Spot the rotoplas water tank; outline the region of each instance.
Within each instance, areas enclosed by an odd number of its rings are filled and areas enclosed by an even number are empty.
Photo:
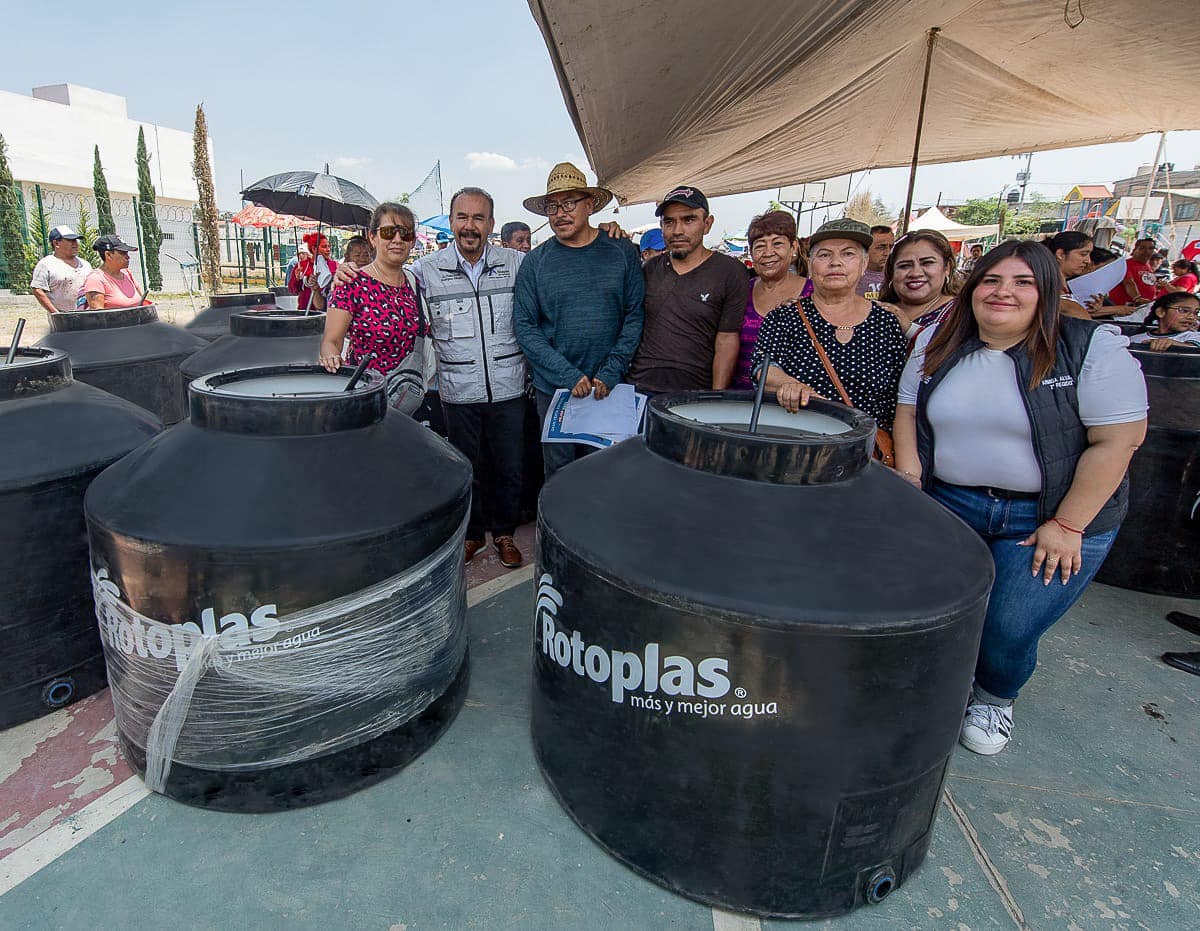
[[[161,321],[153,304],[127,308],[50,314],[50,332],[35,345],[64,350],[70,357],[75,378],[144,407],[169,426],[185,416],[185,406],[179,391],[179,364],[204,346],[204,341],[171,324]]]
[[[70,362],[63,351],[44,348],[19,349],[13,365],[2,364],[8,350],[0,350],[0,549],[7,567],[0,581],[0,715],[0,729],[21,723],[100,690],[105,682],[103,653],[97,632],[88,567],[88,546],[82,506],[85,489],[100,471],[161,431],[161,424],[145,409],[72,378]]]
[[[231,315],[248,309],[270,307],[276,304],[275,295],[270,291],[249,291],[234,293],[218,293],[210,296],[209,305],[184,327],[194,335],[211,342],[228,333]]]
[[[231,314],[229,321],[229,331],[188,358],[181,364],[182,390],[186,399],[187,384],[195,378],[217,372],[268,365],[311,364],[317,361],[326,317],[324,313],[306,314],[272,308],[259,310],[246,310]]]
[[[232,810],[274,810],[335,798],[396,771],[441,735],[461,705],[467,684],[463,550],[471,467],[448,443],[387,407],[382,376],[369,372],[348,392],[349,368],[333,376],[311,365],[264,367],[209,375],[190,386],[190,418],[101,474],[86,498],[94,580],[119,736],[125,754],[153,789],[184,802]]]
[[[1141,365],[1146,381],[1149,406],[1147,436],[1129,464],[1129,509],[1110,552],[1096,577],[1100,582],[1147,593],[1190,598],[1200,598],[1200,466],[1200,351],[1180,348],[1159,352],[1131,347],[1132,353]]]
[[[543,489],[538,520],[532,726],[535,751],[547,783],[572,818],[611,855],[668,889],[712,905],[770,917],[832,916],[884,897],[908,878],[924,859],[972,678],[993,569],[988,549],[962,521],[869,457],[875,430],[871,418],[838,404],[817,400],[794,416],[767,402],[757,434],[748,433],[751,395],[739,391],[656,397],[649,405],[646,434],[580,460],[553,476]]]

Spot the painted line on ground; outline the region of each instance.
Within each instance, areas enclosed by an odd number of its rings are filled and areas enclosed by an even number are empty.
[[[135,776],[127,779],[77,812],[49,828],[17,849],[0,861],[0,895],[4,894],[108,824],[150,794],[140,777]]]
[[[989,883],[998,895],[1017,928],[1021,931],[1031,931],[1022,911],[1001,871],[992,860],[983,846],[977,832],[966,813],[953,798],[950,789],[946,787],[943,794],[943,802],[951,813],[978,864],[983,871]]]
[[[74,814],[49,828],[0,860],[0,896],[6,893],[95,833],[151,794],[139,776],[132,776]],[[471,607],[533,578],[534,566],[530,565],[470,588],[467,595],[467,605]],[[727,926],[733,931],[735,926]]]
[[[761,923],[759,919],[753,916],[729,912],[716,908],[711,908],[714,931],[761,931]]]
[[[534,565],[530,564],[468,589],[467,600],[467,607],[472,607],[511,588],[533,579]]]

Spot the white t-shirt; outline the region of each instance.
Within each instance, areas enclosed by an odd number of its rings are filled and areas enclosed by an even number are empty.
[[[1164,338],[1189,345],[1200,346],[1200,331],[1186,331],[1165,335],[1149,332],[1139,333],[1130,338],[1130,343],[1147,343],[1154,339]]]
[[[1031,427],[1013,361],[1004,351],[985,349],[975,351],[958,362],[930,398],[927,411],[936,440],[934,452],[934,477],[950,484],[993,487],[1022,492],[1040,492],[1042,479],[1032,440]],[[1145,418],[1148,407],[1145,383],[1138,361],[1127,351],[1128,341],[1115,327],[1101,326],[1093,336],[1078,379],[1077,394],[1079,417],[1086,427],[1132,422]],[[897,403],[915,405],[922,373],[925,349],[935,330],[931,327],[919,336],[901,377]]]
[[[52,303],[59,312],[68,312],[76,310],[79,291],[92,268],[86,260],[77,257],[78,266],[74,267],[52,254],[44,257],[36,264],[32,275],[31,286],[47,292]]]

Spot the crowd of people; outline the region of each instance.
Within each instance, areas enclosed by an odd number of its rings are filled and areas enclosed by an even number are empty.
[[[660,226],[642,237],[640,250],[618,226],[590,221],[613,197],[569,163],[552,169],[545,190],[523,202],[529,212],[547,218],[553,237],[530,252],[527,226],[505,225],[498,248],[487,241],[495,225],[493,198],[479,188],[463,188],[451,200],[452,244],[414,263],[412,288],[392,272],[415,237],[415,218],[400,204],[382,204],[367,232],[373,263],[343,262],[334,277],[322,362],[330,371],[371,354],[371,365],[386,376],[413,337],[429,334],[437,359],[436,386],[449,440],[476,465],[476,491],[465,547],[468,560],[484,548],[488,531],[504,566],[523,562],[512,535],[522,515],[523,459],[557,389],[602,399],[621,381],[644,393],[753,387],[760,378],[780,406],[796,412],[813,397],[840,399],[872,415],[878,428],[876,456],[971,525],[992,551],[997,573],[960,742],[977,753],[996,753],[1011,739],[1014,700],[1035,670],[1038,640],[1076,601],[1107,555],[1127,506],[1127,467],[1146,431],[1146,383],[1125,334],[1096,322],[1146,300],[1140,282],[1142,248],[1135,249],[1122,291],[1080,303],[1068,298],[1068,280],[1093,269],[1093,241],[1068,232],[1045,242],[1006,242],[987,252],[977,247],[960,266],[951,244],[936,231],[916,231],[896,238],[892,230],[845,219],[829,221],[802,242],[791,214],[773,210],[753,219],[746,237],[753,270],[703,244],[715,221],[704,193],[686,184],[664,193],[656,210]],[[1153,294],[1145,343],[1156,350],[1195,341],[1197,299],[1184,279]],[[593,451],[588,447],[546,443],[540,453],[545,477]],[[348,331],[350,351],[344,360],[340,343]],[[381,248],[393,254],[381,268]]]
[[[1036,668],[1038,640],[1077,600],[1104,560],[1128,506],[1128,466],[1147,429],[1147,389],[1127,335],[1098,321],[1146,316],[1134,342],[1153,352],[1200,346],[1196,267],[1181,259],[1167,283],[1155,277],[1152,240],[1136,242],[1121,283],[1107,295],[1073,296],[1068,282],[1115,257],[1075,230],[1038,241],[1007,241],[986,252],[977,245],[961,263],[943,235],[925,230],[900,235],[847,218],[828,221],[803,241],[789,212],[769,211],[751,221],[747,237],[752,268],[703,244],[715,221],[705,194],[689,184],[665,192],[655,211],[660,223],[636,244],[618,225],[591,223],[613,196],[565,162],[552,168],[544,191],[523,201],[528,212],[546,219],[553,236],[534,249],[528,223],[505,223],[499,247],[489,240],[496,225],[493,197],[478,187],[462,188],[450,200],[451,243],[410,262],[419,222],[404,204],[383,202],[339,265],[331,259],[327,238],[312,233],[287,277],[302,306],[328,311],[319,361],[329,372],[363,361],[384,376],[397,407],[414,377],[425,394],[421,417],[440,430],[476,469],[464,556],[469,561],[484,549],[489,532],[501,564],[512,569],[525,561],[513,537],[533,509],[540,480],[595,450],[585,446],[539,443],[541,426],[556,390],[603,400],[622,381],[644,394],[764,386],[781,408],[794,413],[815,397],[840,400],[875,418],[877,458],[963,519],[990,548],[997,571],[960,742],[977,753],[998,753],[1011,739],[1014,701]],[[72,288],[93,308],[141,298],[126,282],[129,247],[112,236],[101,253],[103,268],[85,273],[74,256],[76,236],[59,227],[48,274],[33,281],[57,309]],[[429,366],[411,364],[424,346]]]

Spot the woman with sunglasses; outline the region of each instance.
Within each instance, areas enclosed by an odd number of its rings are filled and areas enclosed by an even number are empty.
[[[330,296],[319,361],[326,370],[334,374],[344,364],[355,365],[366,357],[369,367],[388,377],[398,370],[417,344],[418,339],[426,335],[427,325],[420,307],[419,285],[405,266],[415,240],[416,218],[408,207],[385,201],[375,208],[370,220],[368,238],[376,257],[351,280],[336,284]],[[348,336],[349,347],[344,360],[341,351]],[[389,382],[389,397],[394,394]]]

